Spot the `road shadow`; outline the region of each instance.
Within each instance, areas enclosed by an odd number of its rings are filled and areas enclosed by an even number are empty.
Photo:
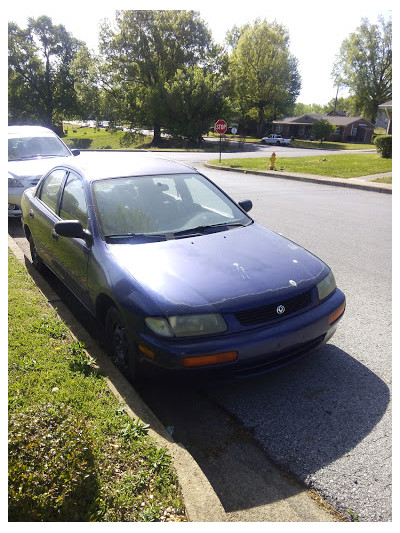
[[[229,405],[229,410],[252,431],[255,438],[277,465],[293,473],[304,482],[309,476],[346,454],[365,438],[379,422],[385,413],[390,400],[390,389],[377,375],[350,355],[333,344],[328,344],[296,364],[269,375],[241,384],[234,389],[223,387],[208,393],[222,405]]]
[[[264,505],[282,497],[282,491],[266,491],[264,486],[280,480],[275,467],[292,477],[293,494],[300,490],[294,481],[307,485],[310,477],[317,471],[348,453],[370,433],[385,413],[390,399],[389,389],[383,381],[366,367],[335,345],[329,344],[296,364],[265,376],[235,384],[189,390],[185,387],[170,388],[166,385],[141,391],[142,396],[166,426],[171,428],[176,439],[184,444],[208,478],[227,512]],[[286,497],[290,496],[290,483],[286,488]]]

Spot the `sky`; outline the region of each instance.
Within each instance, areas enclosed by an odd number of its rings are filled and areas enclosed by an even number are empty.
[[[380,13],[386,20],[390,18],[394,2],[383,0],[336,0],[331,2],[315,1],[281,0],[247,1],[239,0],[235,3],[221,0],[184,1],[170,0],[146,1],[140,0],[127,2],[116,1],[110,9],[110,2],[104,3],[100,1],[95,3],[70,1],[64,3],[59,7],[55,7],[55,2],[40,1],[36,2],[21,0],[13,6],[8,1],[7,19],[16,23],[21,27],[26,27],[28,17],[49,16],[54,24],[63,24],[73,36],[85,42],[92,50],[97,48],[99,22],[105,18],[112,20],[116,9],[193,9],[199,11],[201,17],[208,26],[215,41],[222,44],[227,31],[235,25],[240,26],[246,23],[253,23],[257,16],[270,22],[275,20],[287,28],[289,33],[291,53],[298,59],[298,66],[302,82],[302,89],[297,101],[306,104],[326,104],[337,95],[331,77],[331,71],[342,42],[359,27],[362,18],[367,18],[371,24],[377,22]],[[339,97],[348,95],[345,89],[339,89]]]

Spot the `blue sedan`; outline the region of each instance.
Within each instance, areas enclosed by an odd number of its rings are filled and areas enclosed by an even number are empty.
[[[55,273],[97,319],[104,329],[110,355],[132,381],[147,370],[186,376],[221,375],[230,379],[240,379],[261,374],[291,363],[327,342],[333,335],[345,309],[345,296],[336,286],[334,275],[325,263],[295,243],[258,224],[247,214],[253,205],[249,199],[236,203],[207,178],[192,168],[145,154],[133,154],[129,165],[106,164],[103,158],[81,167],[69,164],[55,165],[35,187],[24,192],[22,203],[22,224],[31,249],[32,262],[39,270],[45,265]]]

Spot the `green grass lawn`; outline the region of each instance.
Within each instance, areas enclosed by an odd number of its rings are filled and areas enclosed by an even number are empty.
[[[387,172],[392,171],[392,159],[382,159],[379,154],[373,153],[364,153],[360,154],[336,154],[325,156],[319,156],[286,158],[278,157],[275,160],[275,169],[291,172],[343,178],[348,178]],[[223,159],[221,163],[217,160],[210,161],[210,163],[221,166],[246,170],[264,171],[269,170],[270,162],[269,158],[234,158],[230,159]]]
[[[110,391],[104,378],[80,343],[73,339],[65,325],[48,303],[17,259],[9,251],[9,375],[9,521],[122,521],[160,521],[166,509],[171,508],[171,520],[184,521],[183,507],[178,480],[166,449],[157,447],[149,436],[147,427],[139,420],[133,421]]]
[[[134,135],[118,130],[112,131],[105,128],[100,128],[82,127],[73,125],[65,122],[63,125],[64,134],[63,141],[71,148],[99,150],[97,149],[112,149],[116,150],[123,149],[135,149],[146,148],[151,143],[152,137],[142,135],[138,134]]]

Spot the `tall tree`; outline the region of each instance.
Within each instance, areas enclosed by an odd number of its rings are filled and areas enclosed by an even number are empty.
[[[166,94],[165,106],[166,114],[165,130],[175,137],[188,139],[191,143],[201,144],[203,134],[207,133],[211,125],[227,111],[228,101],[226,96],[225,81],[216,74],[198,66],[190,67],[184,71],[178,70],[173,79],[165,84]]]
[[[349,87],[350,91],[355,97],[355,105],[371,122],[375,122],[378,111],[378,106],[392,98],[392,20],[386,21],[380,16],[377,24],[370,24],[367,18],[362,19],[360,27],[346,39],[343,42],[333,68],[332,76],[336,83],[342,83]]]
[[[289,36],[287,30],[281,25],[275,22],[269,23],[265,20],[257,19],[252,26],[245,25],[242,29],[235,28],[228,35],[228,43],[232,46],[236,45],[230,57],[230,77],[233,83],[235,100],[242,111],[247,113],[256,112],[258,127],[258,137],[262,136],[266,121],[283,115],[288,109],[292,108],[300,92],[301,84],[297,66],[297,59],[289,52]]]
[[[9,117],[12,122],[29,121],[39,123],[53,128],[66,117],[73,116],[76,111],[76,97],[74,89],[74,80],[70,71],[71,62],[82,44],[69,33],[63,25],[54,25],[49,17],[41,16],[36,19],[28,18],[28,29],[21,29],[14,23],[9,23]]]
[[[104,24],[100,35],[100,49],[103,59],[103,73],[104,87],[116,105],[123,102],[123,106],[119,105],[118,112],[121,119],[132,123],[153,125],[154,133],[153,144],[159,144],[161,128],[165,119],[164,113],[166,93],[165,84],[172,80],[179,69],[185,69],[205,62],[212,43],[210,32],[200,17],[198,12],[178,10],[129,10],[127,11],[117,11],[113,27],[110,23]]]

